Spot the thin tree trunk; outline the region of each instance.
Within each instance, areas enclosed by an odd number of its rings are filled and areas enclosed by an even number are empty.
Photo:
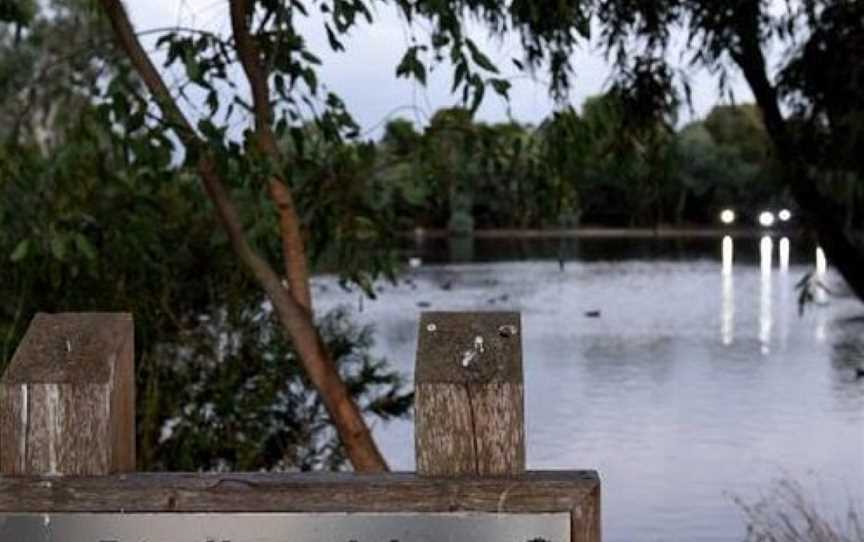
[[[197,168],[208,196],[238,258],[250,271],[266,293],[282,326],[292,341],[307,375],[320,394],[353,466],[358,471],[385,471],[387,467],[356,404],[351,397],[324,345],[314,323],[311,306],[305,256],[299,224],[288,189],[279,180],[270,180],[270,191],[279,208],[283,247],[290,290],[285,288],[278,274],[248,243],[236,209],[225,188],[224,183],[206,146],[177,105],[160,75],[137,39],[121,0],[100,0],[119,43],[161,110],[165,119],[174,129],[187,150],[201,150]],[[256,114],[256,124],[264,122]]]
[[[681,189],[676,207],[675,214],[675,221],[677,226],[681,226],[684,222],[683,218],[684,214],[687,204],[687,189]]]
[[[248,0],[231,0],[230,5],[230,17],[239,59],[248,80],[253,101],[257,142],[260,152],[275,165],[280,165],[283,160],[271,127],[273,116],[270,100],[267,69],[261,59],[260,52],[249,30],[254,5]],[[312,304],[307,263],[301,226],[291,194],[283,179],[274,176],[270,181],[270,194],[276,204],[280,217],[279,221],[282,243],[284,265],[289,287],[295,299],[311,313]]]

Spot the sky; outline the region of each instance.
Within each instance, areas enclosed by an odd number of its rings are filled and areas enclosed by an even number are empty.
[[[323,61],[318,80],[343,98],[365,136],[377,138],[387,120],[398,117],[407,118],[422,127],[437,109],[460,104],[461,95],[451,94],[452,71],[444,64],[430,74],[425,87],[412,80],[395,78],[395,69],[409,43],[410,29],[391,6],[378,7],[374,24],[362,24],[353,30],[345,41],[346,52],[331,53],[322,25],[310,18],[305,35],[312,49]],[[541,72],[533,77],[518,72],[509,59],[523,56],[516,36],[504,40],[490,39],[483,29],[469,27],[469,33],[484,49],[513,84],[508,101],[489,92],[477,115],[478,120],[493,122],[512,120],[522,123],[538,124],[556,108]],[[126,4],[137,31],[181,25],[229,34],[230,26],[226,0],[127,0]],[[608,86],[611,69],[599,50],[587,46],[575,53],[572,61],[576,74],[569,102],[578,108],[585,98],[603,92]],[[715,78],[701,70],[689,73],[693,91],[694,114],[685,109],[681,111],[680,122],[684,123],[707,114],[720,99]],[[752,100],[748,87],[740,76],[735,76],[731,86],[738,103]],[[152,49],[156,36],[146,36],[143,40],[147,49]]]

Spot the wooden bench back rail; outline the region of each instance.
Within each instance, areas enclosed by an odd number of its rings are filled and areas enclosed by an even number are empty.
[[[0,477],[0,514],[41,514],[95,512],[102,513],[190,513],[279,512],[302,513],[438,513],[471,512],[502,514],[568,513],[570,517],[571,542],[600,542],[600,483],[596,471],[564,472],[532,472],[510,477],[436,479],[405,473],[370,475],[341,473],[291,474],[136,474],[78,478],[54,477]]]
[[[513,515],[530,517],[521,529],[534,532],[534,525],[574,542],[600,542],[600,479],[595,471],[525,472],[524,396],[520,315],[512,312],[468,313],[429,312],[421,315],[416,373],[416,446],[417,474],[168,474],[128,474],[135,466],[133,325],[130,314],[37,314],[0,383],[0,542],[10,537],[52,537],[52,525],[75,540],[90,540],[94,531],[124,528],[134,538],[150,514],[162,514],[162,529],[179,522],[234,522],[224,514],[270,514],[261,521],[294,523],[313,533],[320,516],[288,518],[292,514],[360,514],[349,521],[365,522],[363,514],[395,514],[414,528],[421,524],[436,537],[442,523],[427,524],[444,516],[461,525],[475,520],[460,513],[478,513],[481,520],[494,522],[496,533],[509,533],[510,524],[495,523]],[[247,527],[256,532],[264,527],[259,523]],[[208,513],[207,520],[189,516]]]

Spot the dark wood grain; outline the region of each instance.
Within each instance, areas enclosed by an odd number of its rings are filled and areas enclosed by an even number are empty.
[[[535,471],[508,477],[446,478],[421,477],[411,473],[395,473],[371,475],[343,473],[287,474],[260,473],[252,474],[136,474],[90,477],[20,477],[0,476],[0,514],[45,513],[245,513],[399,513],[404,512],[427,513],[462,512],[505,513],[570,513],[572,542],[600,542],[600,479],[595,471]]]
[[[415,377],[415,451],[418,474],[430,476],[497,475],[519,474],[525,471],[524,412],[520,314],[513,312],[428,312],[421,315]]]
[[[416,364],[416,381],[426,383],[453,383],[462,384],[467,382],[488,381],[523,383],[521,331],[520,312],[452,312],[430,311],[421,313]],[[484,353],[466,370],[461,363],[463,353],[473,348],[477,336],[483,337]]]
[[[131,314],[83,313],[48,314],[40,313],[33,320],[0,383],[0,474],[51,474],[92,475],[131,471],[135,468],[134,419],[134,330]]]
[[[430,478],[408,473],[369,475],[349,473],[283,474],[268,473],[204,474],[153,473],[86,477],[22,477],[0,476],[0,513],[99,512],[441,512],[467,511],[512,513],[580,511],[584,519],[592,515],[589,501],[599,488],[599,478],[595,471],[538,471],[510,477],[458,478]]]

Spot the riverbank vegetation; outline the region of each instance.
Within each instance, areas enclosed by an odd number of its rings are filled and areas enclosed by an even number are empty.
[[[776,169],[770,143],[755,105],[717,105],[707,117],[676,128],[674,117],[646,127],[629,123],[620,99],[613,93],[590,98],[580,107],[560,110],[536,126],[511,123],[489,124],[473,120],[469,111],[459,108],[440,110],[421,130],[405,119],[390,121],[375,148],[379,174],[369,197],[382,205],[390,205],[401,229],[420,227],[462,233],[488,228],[535,229],[569,228],[584,225],[605,227],[717,226],[722,209],[736,209],[740,220],[756,226],[756,215],[766,208],[778,210],[795,204],[776,180]],[[851,224],[856,218],[850,207],[848,218]]]
[[[358,366],[362,384],[355,384],[327,330],[326,316],[315,313],[309,278],[324,263],[371,296],[373,281],[399,272],[392,241],[399,230],[430,226],[462,233],[483,227],[556,228],[581,225],[640,226],[713,223],[722,207],[740,208],[743,221],[763,207],[792,206],[859,297],[864,298],[864,251],[858,239],[861,163],[861,64],[864,27],[861,4],[842,0],[806,1],[775,13],[763,1],[744,1],[735,9],[714,1],[626,2],[538,2],[333,0],[313,1],[230,0],[224,34],[201,28],[161,28],[154,55],[145,49],[120,0],[0,0],[0,248],[5,256],[0,272],[0,364],[6,361],[35,310],[132,310],[139,322],[139,382],[143,436],[155,451],[176,433],[162,432],[193,403],[204,413],[184,427],[221,426],[211,413],[226,412],[255,363],[273,363],[285,378],[262,404],[277,405],[297,381],[315,391],[316,413],[336,428],[332,441],[358,470],[380,471],[388,468],[370,433],[364,414],[402,415],[409,404],[393,373],[372,359]],[[393,119],[380,137],[365,141],[345,102],[318,80],[324,52],[338,55],[357,26],[377,23],[371,5],[388,4],[415,30],[395,74],[424,84],[431,68],[447,66],[459,106],[438,111],[426,126]],[[523,73],[547,72],[557,107],[538,125],[481,123],[473,116],[486,95],[507,96],[511,83],[464,29],[470,18],[496,36],[517,36],[525,54],[512,62]],[[721,105],[702,120],[682,126],[678,119],[688,87],[670,62],[674,36],[687,36],[688,63],[719,74],[721,85],[731,70],[740,70],[753,91],[756,105]],[[613,60],[609,91],[580,105],[565,102],[574,74],[569,60],[576,49],[594,42]],[[185,376],[181,361],[194,365],[195,350],[182,345],[190,337],[209,342],[212,356],[235,355],[231,364],[204,364],[201,370],[226,371],[222,411],[208,395],[219,378],[206,371]],[[279,433],[287,466],[305,468],[330,461],[302,462],[290,451],[309,437],[277,424],[259,434]],[[314,51],[304,35],[311,6],[319,13],[330,51]],[[151,399],[173,379],[205,394],[191,402],[176,396]],[[235,337],[257,337],[269,350],[230,350]],[[776,69],[764,57],[770,46],[785,51]],[[345,331],[359,346],[361,359],[368,350],[356,331]],[[305,414],[289,408],[281,423]],[[216,456],[194,464],[223,465]],[[251,465],[228,459],[228,467]]]
[[[114,68],[100,61],[115,55],[105,21],[89,16],[83,1],[55,1],[52,15],[33,16],[24,30],[17,24],[0,25],[0,182],[0,245],[4,252],[0,275],[0,372],[5,368],[35,312],[124,311],[135,317],[138,454],[140,470],[182,470],[339,469],[348,466],[347,453],[291,339],[281,331],[270,302],[250,275],[241,270],[193,171],[173,159],[171,139],[142,127],[143,117],[130,116],[119,89],[112,103],[90,95],[90,87],[109,74],[127,73],[122,66]],[[344,311],[315,315],[316,329],[353,404],[370,420],[407,416],[413,396],[398,373],[372,354],[373,330],[356,326]],[[257,213],[258,193],[243,193],[240,220],[249,230],[249,241],[262,253],[276,260],[281,254],[276,213]],[[344,263],[356,253],[345,251],[333,261],[357,278],[374,265],[364,262]],[[317,250],[338,250],[340,240],[324,235],[311,241],[313,263]],[[70,57],[78,62],[66,63],[68,50],[96,51],[98,56]],[[119,113],[129,131],[121,135],[111,119]],[[239,197],[242,189],[234,185],[232,192]],[[42,67],[59,66],[43,74]]]
[[[734,499],[746,517],[747,525],[746,542],[864,542],[864,525],[855,504],[850,504],[848,510],[843,514],[836,511],[827,513],[813,502],[799,483],[788,480],[782,480],[775,483],[768,493],[755,503],[749,503],[740,498]]]

